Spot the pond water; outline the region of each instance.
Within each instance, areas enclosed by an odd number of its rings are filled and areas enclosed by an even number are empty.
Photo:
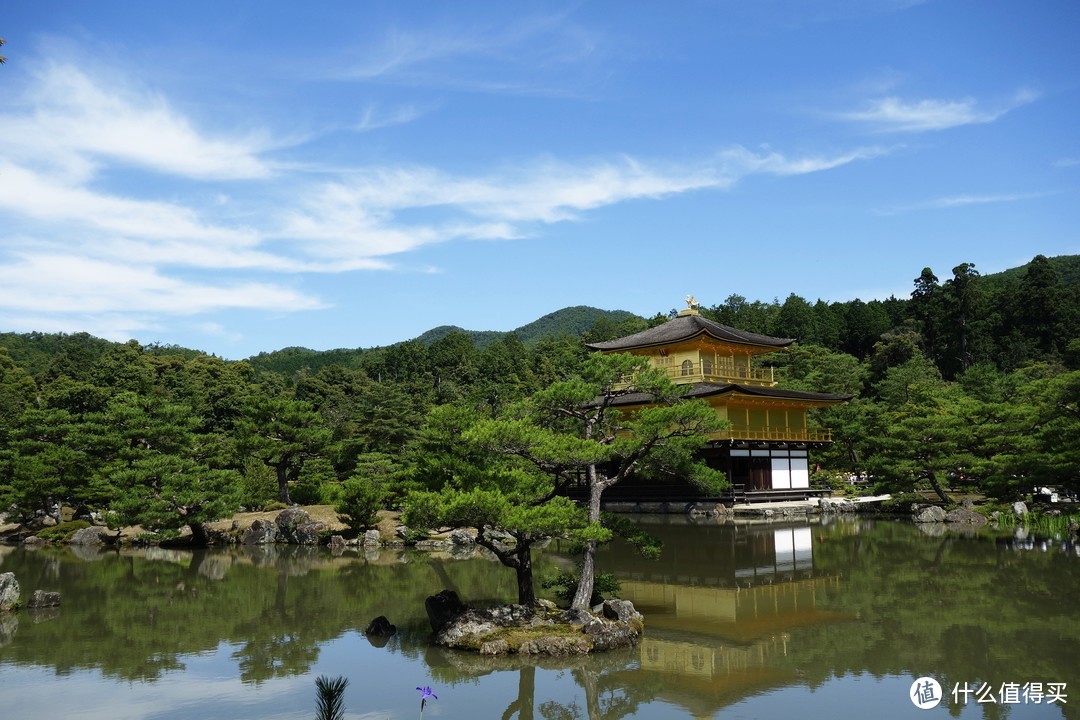
[[[1073,544],[926,533],[908,523],[858,518],[803,522],[743,523],[640,517],[666,544],[660,561],[644,560],[618,544],[603,549],[599,564],[620,579],[623,595],[646,615],[646,636],[637,648],[583,659],[490,659],[428,647],[424,597],[451,586],[468,602],[512,600],[514,574],[491,560],[389,551],[332,553],[324,548],[241,548],[204,552],[155,549],[110,551],[0,547],[0,572],[15,572],[26,599],[35,588],[62,592],[62,608],[0,618],[0,719],[313,718],[316,676],[347,677],[346,718],[415,718],[420,711],[418,686],[431,686],[438,697],[423,710],[426,718],[612,719],[629,718],[835,718],[839,717],[1080,718],[1080,552]],[[400,631],[382,647],[362,635],[368,621],[386,614]],[[553,546],[537,560],[541,573],[573,564]],[[927,711],[915,706],[928,688],[923,677],[938,682],[940,704]]]

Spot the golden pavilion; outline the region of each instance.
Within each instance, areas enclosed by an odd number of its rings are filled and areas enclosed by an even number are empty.
[[[847,401],[853,396],[784,389],[779,387],[775,369],[754,364],[757,357],[784,351],[796,340],[746,332],[702,317],[691,296],[687,308],[666,323],[622,338],[588,344],[589,349],[609,353],[619,352],[645,356],[653,366],[665,370],[675,383],[687,385],[686,397],[704,399],[729,426],[712,435],[700,454],[710,466],[725,472],[731,485],[730,497],[716,498],[738,502],[757,500],[805,499],[816,493],[810,487],[810,451],[832,441],[830,429],[812,428],[806,419],[809,411]],[[678,500],[695,498],[701,492],[689,485],[657,484],[631,480],[609,489],[606,500]],[[650,397],[643,393],[626,395],[617,403],[628,409],[650,403]]]

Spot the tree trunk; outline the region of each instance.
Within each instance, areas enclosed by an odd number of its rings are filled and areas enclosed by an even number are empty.
[[[515,553],[518,562],[515,567],[518,587],[518,604],[525,605],[532,605],[536,603],[536,598],[533,580],[531,549],[532,540],[517,538],[518,543]]]
[[[485,527],[477,527],[478,533],[476,540],[477,544],[493,552],[502,564],[515,570],[518,588],[518,604],[527,605],[535,604],[536,600],[533,579],[531,549],[532,539],[516,536],[516,545],[510,549],[497,543],[485,534]]]
[[[595,564],[596,540],[587,540],[585,543],[578,585],[571,605],[571,609],[582,610],[588,610],[591,604],[595,580]],[[590,467],[588,475],[590,496],[589,500],[588,519],[590,523],[599,522],[600,518],[600,504],[603,487],[598,480],[594,468]]]
[[[952,499],[945,491],[938,481],[935,471],[928,471],[927,476],[932,488],[940,499],[944,502],[949,504],[954,503]]]
[[[585,543],[580,572],[579,582],[571,605],[572,609],[587,611],[590,607],[592,598],[595,580],[595,563],[596,541],[588,539]]]
[[[192,534],[192,545],[199,547],[205,547],[209,545],[209,538],[206,526],[200,522],[194,522],[188,524]]]
[[[288,462],[284,460],[275,465],[276,474],[278,485],[278,501],[287,505],[291,505],[291,500],[289,494],[287,470],[288,472]]]

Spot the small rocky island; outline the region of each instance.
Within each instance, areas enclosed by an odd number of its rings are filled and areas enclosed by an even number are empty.
[[[482,609],[465,606],[454,591],[445,590],[427,599],[425,606],[434,634],[434,643],[447,648],[475,651],[483,655],[506,655],[511,654],[561,656],[581,655],[637,645],[644,628],[643,616],[627,600],[608,600],[593,608],[591,612],[560,609],[551,601],[541,600],[533,605],[508,605]]]

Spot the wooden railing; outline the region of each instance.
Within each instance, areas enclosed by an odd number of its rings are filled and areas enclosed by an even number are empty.
[[[719,431],[710,435],[710,440],[741,440],[824,442],[832,442],[831,429],[827,428],[809,429],[804,428],[758,427],[732,426],[732,427]]]
[[[777,382],[775,368],[769,367],[759,368],[755,367],[735,366],[704,362],[675,365],[665,368],[670,378],[677,382],[708,382],[735,383],[774,386]]]

